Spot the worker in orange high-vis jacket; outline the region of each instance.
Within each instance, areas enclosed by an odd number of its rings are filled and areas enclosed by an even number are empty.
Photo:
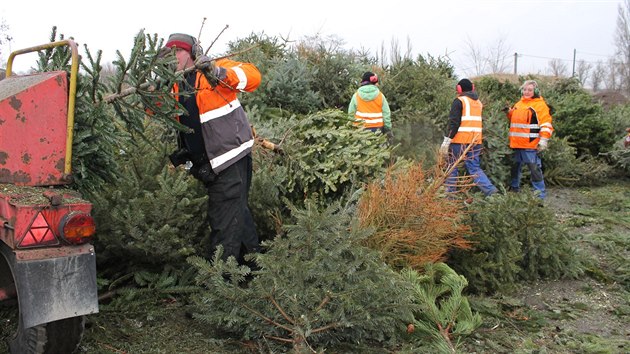
[[[509,143],[514,153],[514,161],[511,171],[511,179],[509,189],[514,192],[520,190],[521,171],[523,164],[529,168],[531,175],[531,183],[541,199],[546,198],[546,191],[540,154],[546,149],[553,132],[552,119],[549,107],[541,95],[537,82],[533,80],[526,80],[521,87],[521,99],[507,111],[507,115],[510,120],[509,134]]]
[[[479,98],[472,82],[465,78],[459,81],[456,86],[457,97],[452,101],[446,135],[440,148],[440,154],[447,159],[448,166],[452,169],[446,181],[447,192],[456,192],[458,169],[455,164],[465,151],[464,164],[467,171],[472,177],[475,184],[485,196],[489,196],[497,192],[497,188],[491,182],[480,166],[480,157],[482,150],[482,115],[483,105]]]
[[[379,81],[377,75],[371,72],[364,72],[360,86],[353,96],[349,104],[348,111],[349,118],[354,121],[355,125],[368,129],[374,132],[379,131],[387,135],[390,144],[393,139],[391,116],[390,108],[387,100],[377,86]]]
[[[223,259],[233,256],[241,264],[245,264],[244,254],[260,251],[260,245],[254,222],[248,204],[248,199],[252,176],[252,160],[251,153],[254,142],[253,132],[245,112],[237,96],[241,92],[252,92],[261,84],[261,74],[253,64],[238,62],[227,59],[212,61],[206,56],[194,37],[181,33],[174,33],[167,39],[166,48],[173,50],[177,60],[177,71],[184,70],[183,81],[174,84],[173,91],[181,105],[188,112],[178,117],[180,122],[191,129],[191,133],[179,133],[179,150],[171,155],[171,160],[176,166],[187,161],[193,162],[189,172],[206,186],[208,197],[208,215],[211,228],[209,260],[218,246],[222,245],[224,250]],[[196,66],[197,70],[185,70]]]

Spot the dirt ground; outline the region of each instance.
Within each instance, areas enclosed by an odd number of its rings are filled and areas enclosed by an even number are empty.
[[[594,266],[578,279],[543,281],[525,285],[515,293],[494,298],[505,318],[501,320],[484,315],[484,326],[466,341],[464,352],[479,353],[630,353],[630,289],[627,278],[630,267],[630,182],[622,181],[617,184],[593,188],[550,188],[545,207],[554,208],[556,217],[572,232],[579,236],[580,241],[577,246],[585,256],[592,258]]]

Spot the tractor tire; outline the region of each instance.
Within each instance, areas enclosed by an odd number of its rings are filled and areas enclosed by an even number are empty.
[[[9,349],[11,354],[70,354],[76,351],[81,341],[85,327],[85,316],[78,316],[47,323],[29,328],[23,328],[21,322],[14,338],[9,341]]]

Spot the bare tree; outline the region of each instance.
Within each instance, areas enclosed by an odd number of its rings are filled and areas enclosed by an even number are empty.
[[[548,66],[552,76],[559,77],[565,77],[569,75],[567,75],[568,69],[567,64],[565,63],[560,59],[554,58],[548,62]]]
[[[626,0],[623,4],[619,4],[618,9],[617,26],[615,36],[615,42],[617,49],[617,61],[616,63],[615,74],[619,76],[616,81],[619,83],[619,89],[623,90],[626,94],[630,95],[630,0]]]
[[[619,72],[620,62],[615,60],[615,58],[609,58],[608,61],[608,69],[609,67],[606,83],[607,88],[613,90],[620,90],[620,86],[619,82],[620,78]]]
[[[467,48],[466,53],[474,71],[474,75],[480,75],[489,71],[491,73],[504,73],[509,69],[510,65],[508,60],[511,56],[511,48],[507,45],[505,36],[500,36],[485,52],[473,42],[471,38],[467,36],[466,45]]]
[[[389,51],[390,63],[393,65],[399,65],[402,61],[402,56],[400,46],[398,39],[394,38],[393,37],[390,43],[390,53]]]
[[[498,38],[494,45],[489,48],[489,54],[486,61],[492,73],[503,73],[507,71],[510,66],[508,60],[511,56],[511,49],[506,44],[506,40],[503,36]]]
[[[607,74],[607,70],[606,67],[602,61],[598,61],[598,62],[591,75],[591,85],[594,92],[604,89],[604,85]]]
[[[4,62],[2,54],[3,50],[2,49],[5,44],[9,43],[12,39],[12,37],[8,34],[9,30],[9,26],[6,23],[4,19],[0,22],[0,62]]]
[[[482,51],[473,41],[469,36],[467,36],[466,45],[467,49],[466,52],[468,59],[474,70],[474,76],[478,76],[485,72],[486,62],[484,55],[483,57]]]
[[[592,65],[583,60],[579,60],[577,64],[577,68],[576,69],[575,74],[580,83],[584,86],[586,83],[589,76],[589,74],[592,68]]]

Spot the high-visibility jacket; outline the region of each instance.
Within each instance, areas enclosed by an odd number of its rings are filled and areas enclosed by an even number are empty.
[[[541,139],[549,139],[553,133],[552,118],[549,111],[549,108],[542,97],[528,98],[523,97],[520,101],[516,103],[508,113],[508,118],[510,118],[509,140],[511,148],[525,149],[536,149]]]
[[[462,104],[462,111],[461,122],[456,134],[452,139],[451,143],[466,144],[482,144],[482,115],[483,105],[480,100],[475,100],[463,95],[458,97]]]
[[[199,116],[206,153],[213,171],[217,174],[251,152],[254,141],[252,130],[244,110],[237,97],[238,92],[253,92],[261,84],[261,75],[259,71],[253,64],[236,62],[228,59],[216,60],[216,66],[221,68],[221,73],[218,78],[222,81],[213,89],[204,75],[198,72],[196,76],[195,86],[196,90],[196,102],[199,109]],[[176,84],[173,89],[174,94],[178,93],[179,89]]]
[[[363,124],[363,127],[367,129],[374,128],[382,128],[384,125],[382,104],[383,106],[383,94],[379,91],[375,98],[369,101],[364,100],[359,94],[355,93],[355,96],[357,107],[355,114],[355,125]]]

